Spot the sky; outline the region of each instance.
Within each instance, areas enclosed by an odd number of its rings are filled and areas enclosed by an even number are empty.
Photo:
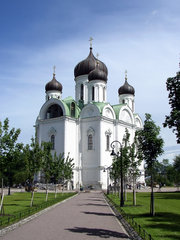
[[[174,77],[179,70],[180,48],[180,33],[179,29],[180,23],[180,0],[174,0],[98,0],[91,0],[87,1],[81,0],[68,0],[64,1],[56,0],[33,0],[29,1],[19,0],[0,1],[0,82],[1,86],[0,103],[0,122],[9,117],[10,127],[20,128],[21,132],[18,141],[25,144],[30,142],[31,137],[35,135],[34,125],[41,107],[45,101],[45,86],[52,78],[53,66],[56,65],[56,78],[63,86],[63,93],[62,98],[69,96],[75,97],[74,66],[89,55],[89,38],[93,36],[93,55],[99,54],[99,59],[105,63],[108,69],[108,78],[107,93],[108,103],[118,104],[118,88],[124,84],[125,70],[127,70],[128,81],[135,89],[135,110],[144,121],[146,113],[150,113],[156,124],[161,127],[161,136],[164,140],[164,153],[160,159],[167,158],[172,160],[176,154],[180,154],[180,149],[176,142],[175,134],[171,130],[162,126],[165,119],[165,115],[169,115],[170,109],[168,102],[168,93],[166,89],[166,81],[168,77]]]

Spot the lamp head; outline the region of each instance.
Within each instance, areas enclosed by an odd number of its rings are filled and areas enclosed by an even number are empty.
[[[110,155],[112,156],[116,156],[116,152],[115,154],[114,149],[112,149],[112,151]]]

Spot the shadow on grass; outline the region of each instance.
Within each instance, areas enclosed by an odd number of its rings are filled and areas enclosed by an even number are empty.
[[[122,238],[128,239],[128,238],[127,234],[123,233],[121,233],[114,231],[104,229],[94,228],[74,227],[76,228],[70,228],[66,229],[66,230],[76,233],[80,233],[84,234],[83,233],[89,236],[98,236],[102,238],[110,238],[114,237],[115,238],[119,238],[124,239]]]
[[[165,192],[167,193],[161,192],[157,192],[159,193],[155,193],[155,198],[158,199],[173,199],[180,200],[180,192]]]
[[[167,238],[167,232],[175,232],[179,233],[180,231],[180,214],[178,214],[167,212],[159,212],[153,217],[152,217],[148,214],[127,214],[130,216],[134,218],[135,220],[140,218],[144,218],[145,220],[144,226],[141,226],[150,229],[159,229],[159,230],[162,234],[161,233],[161,237]],[[180,239],[180,235],[176,238],[175,234],[174,236],[173,234],[171,239]],[[148,221],[148,223],[145,222]],[[164,234],[162,233],[165,232]],[[158,236],[157,234],[156,236]]]
[[[180,232],[180,214],[178,214],[167,212],[160,212],[156,214],[156,216],[151,218],[150,220],[152,223],[152,224],[148,224],[147,226],[153,228],[165,229],[167,231]],[[153,223],[154,222],[154,225]]]
[[[91,215],[90,214],[101,216],[113,216],[115,215],[111,213],[107,213],[93,212],[83,212],[81,213],[87,214]]]

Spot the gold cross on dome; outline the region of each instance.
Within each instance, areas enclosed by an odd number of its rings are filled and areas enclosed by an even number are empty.
[[[89,40],[90,42],[90,46],[92,49],[92,41],[94,40],[91,36]]]

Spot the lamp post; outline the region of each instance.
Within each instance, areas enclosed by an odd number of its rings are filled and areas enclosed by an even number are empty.
[[[120,159],[120,169],[121,185],[121,192],[120,203],[120,207],[123,207],[124,205],[123,189],[123,171],[122,167],[123,167],[122,159],[123,161],[122,156],[122,144],[117,140],[116,140],[112,142],[111,145],[112,151],[110,155],[112,156],[116,156],[119,161]],[[115,147],[114,143],[118,143],[120,146],[120,152],[115,153],[114,149]]]

